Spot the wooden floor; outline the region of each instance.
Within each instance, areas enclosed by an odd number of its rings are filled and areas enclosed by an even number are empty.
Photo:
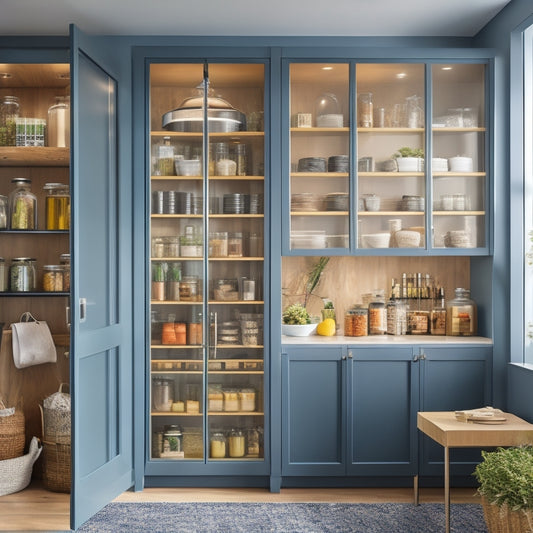
[[[384,503],[388,502],[409,503],[413,501],[413,489],[393,489],[387,488],[379,489],[282,489],[281,493],[274,494],[265,489],[178,489],[170,488],[158,489],[150,488],[140,492],[125,492],[114,501],[129,502],[332,502],[355,503]],[[70,495],[50,492],[44,489],[36,483],[18,493],[0,497],[0,531],[69,531],[69,505]],[[452,489],[452,503],[480,503],[479,497],[473,487],[464,489]],[[421,488],[420,493],[420,503],[443,502],[443,489],[435,489]]]

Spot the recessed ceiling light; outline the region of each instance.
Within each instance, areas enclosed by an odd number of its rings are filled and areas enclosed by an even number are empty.
[[[396,74],[397,79],[402,79],[407,77],[407,74],[405,72],[401,72]]]
[[[441,70],[446,71],[452,70],[454,68],[450,66],[444,66],[446,67],[442,67]]]
[[[331,66],[326,66],[322,67],[322,70],[329,71],[329,70],[333,70],[333,67]]]
[[[12,78],[12,74],[6,72],[2,72],[1,74],[0,72],[0,78],[3,79],[7,79]]]

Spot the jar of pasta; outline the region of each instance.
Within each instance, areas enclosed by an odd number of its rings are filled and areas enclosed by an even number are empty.
[[[59,265],[43,265],[43,290],[46,292],[60,292],[64,290],[63,275],[64,271],[63,266]]]
[[[211,435],[210,442],[210,458],[224,458],[226,455],[226,438],[222,432],[215,432]]]
[[[234,458],[239,457],[243,457],[245,454],[245,438],[244,434],[241,430],[237,429],[233,429],[230,433],[229,439],[229,456]]]

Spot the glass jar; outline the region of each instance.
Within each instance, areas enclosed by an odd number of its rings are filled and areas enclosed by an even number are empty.
[[[228,257],[228,232],[216,232],[210,234],[209,245],[209,253],[211,257]]]
[[[234,458],[239,457],[243,457],[245,454],[245,437],[242,431],[238,429],[234,429],[230,432],[229,441],[229,456]]]
[[[61,183],[48,183],[42,188],[47,194],[45,200],[46,226],[46,230],[68,230],[70,227],[70,203],[69,186]]]
[[[60,265],[43,265],[43,291],[48,292],[60,292],[64,290],[63,285],[63,267]]]
[[[0,292],[6,292],[8,287],[7,282],[7,271],[4,258],[0,257]]]
[[[70,96],[57,96],[53,105],[49,107],[48,112],[47,135],[47,145],[51,147],[70,147]]]
[[[153,175],[166,176],[175,175],[175,168],[174,164],[175,148],[172,146],[170,136],[165,136],[161,142],[155,145],[154,150],[154,162]]]
[[[151,295],[151,300],[164,301],[166,297],[165,292],[166,268],[166,263],[162,262],[154,262],[152,265],[152,272]]]
[[[358,127],[369,128],[373,127],[373,108],[372,93],[359,93],[357,100],[357,105]]]
[[[12,96],[4,96],[0,101],[0,146],[16,146],[16,120],[19,116],[20,112],[20,105],[18,97]]]
[[[70,289],[70,275],[71,271],[70,262],[70,254],[61,254],[59,263],[63,268],[63,290],[68,292]]]
[[[165,257],[165,243],[163,238],[161,237],[152,237],[152,258],[161,258]]]
[[[377,292],[369,304],[368,309],[369,335],[382,335],[387,333],[387,312],[383,294]]]
[[[234,156],[236,164],[236,176],[243,176],[247,175],[247,148],[245,144],[235,144],[234,147]]]
[[[439,291],[438,298],[430,313],[430,335],[446,335],[446,310],[444,294],[444,290],[441,288]]]
[[[0,196],[0,230],[5,229],[7,229],[8,210],[8,200],[7,196],[1,195]]]
[[[184,457],[183,442],[183,432],[180,426],[176,425],[166,425],[163,434],[163,439],[161,457],[177,457],[181,458]]]
[[[234,233],[230,233],[228,237],[228,257],[243,257],[243,236],[242,232],[236,232]]]
[[[15,230],[33,230],[37,229],[37,201],[36,197],[30,190],[31,184],[31,180],[26,178],[14,178],[10,181],[17,187],[9,194],[9,213],[10,229]]]
[[[259,457],[260,453],[260,436],[259,432],[257,428],[251,428],[247,430],[246,449],[246,455],[249,457]]]
[[[198,285],[199,281],[198,277],[194,276],[184,276],[180,284],[180,292],[179,296],[181,301],[198,301]]]
[[[400,300],[392,299],[387,303],[386,313],[387,319],[387,334],[392,335],[405,335],[407,330],[407,316],[405,303]]]
[[[164,243],[164,251],[165,257],[172,258],[179,257],[179,237],[167,237],[163,239]]]
[[[226,455],[226,438],[222,432],[215,432],[211,435],[210,442],[210,458],[224,458]]]
[[[415,335],[425,335],[429,333],[429,312],[421,310],[413,310],[407,312],[407,333]]]
[[[33,290],[35,282],[35,269],[30,258],[12,258],[9,275],[10,279],[10,292],[29,292]]]
[[[368,308],[360,304],[355,304],[347,313],[345,317],[345,327],[344,336],[364,336],[368,335]]]
[[[171,406],[174,400],[174,384],[173,380],[165,379],[154,379],[152,383],[152,409],[156,411],[169,412],[171,411]]]
[[[455,296],[452,300],[448,301],[446,306],[447,320],[446,330],[448,335],[455,336],[472,336],[477,334],[477,307],[474,301],[470,297],[470,290],[463,288],[455,288]]]
[[[168,264],[168,269],[166,275],[166,298],[171,301],[180,301],[180,284],[182,276],[182,268],[181,263],[177,262],[172,262]]]

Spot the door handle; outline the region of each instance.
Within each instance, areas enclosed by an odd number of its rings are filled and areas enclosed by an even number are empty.
[[[80,318],[80,322],[84,322],[86,321],[87,303],[86,298],[80,298],[79,303]]]

